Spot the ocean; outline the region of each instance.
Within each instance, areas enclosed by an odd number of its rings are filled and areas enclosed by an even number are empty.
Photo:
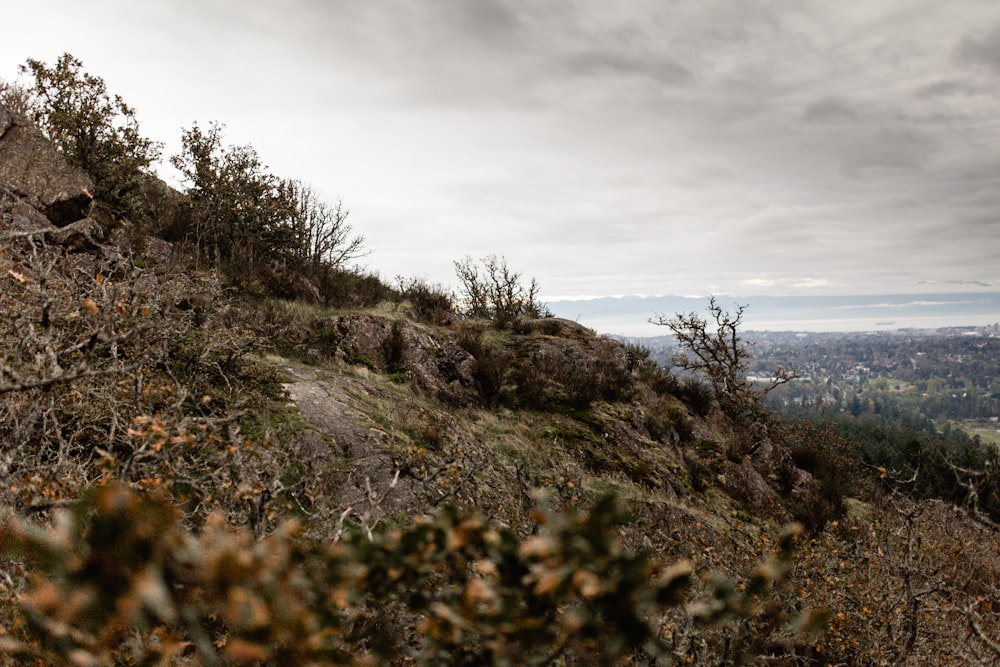
[[[738,305],[746,305],[742,329],[748,331],[869,332],[908,329],[930,330],[959,327],[987,327],[1000,323],[1000,292],[887,295],[795,296],[717,296],[717,303],[730,312]],[[547,305],[554,315],[576,321],[600,333],[628,336],[655,336],[667,333],[664,327],[653,325],[648,320],[662,314],[669,318],[680,312],[704,312],[708,302],[708,297],[657,296],[653,297],[626,296],[579,300],[552,301]]]

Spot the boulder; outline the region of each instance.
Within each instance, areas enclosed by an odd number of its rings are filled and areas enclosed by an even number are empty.
[[[12,193],[43,214],[55,226],[62,227],[86,218],[92,199],[93,182],[84,171],[69,164],[48,139],[25,119],[0,104],[0,189]]]

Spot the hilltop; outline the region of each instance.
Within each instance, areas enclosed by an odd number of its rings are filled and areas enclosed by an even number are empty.
[[[386,286],[376,276],[296,253],[294,229],[279,226],[282,185],[251,169],[258,203],[280,210],[274,217],[246,202],[231,222],[261,226],[228,230],[208,224],[205,189],[174,192],[141,169],[128,198],[67,158],[27,118],[0,105],[0,255],[3,356],[0,381],[5,506],[1,653],[6,660],[48,664],[567,664],[989,664],[998,659],[1000,562],[994,524],[975,507],[911,498],[892,471],[868,466],[832,431],[784,421],[755,407],[745,415],[726,412],[726,398],[698,380],[678,378],[651,360],[648,350],[604,337],[535,306],[533,288],[502,266],[510,300],[464,308],[442,289],[412,281]]]

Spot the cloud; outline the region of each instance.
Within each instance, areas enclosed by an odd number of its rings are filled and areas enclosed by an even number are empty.
[[[108,0],[85,40],[74,31],[91,10],[78,3],[41,0],[17,4],[18,25],[29,26],[24,44],[67,44],[139,110],[143,128],[157,128],[154,139],[172,141],[192,119],[224,121],[233,143],[252,143],[279,175],[302,178],[344,201],[374,251],[369,264],[384,275],[424,275],[439,283],[453,280],[452,259],[499,252],[550,292],[565,295],[758,290],[762,293],[912,290],[918,280],[1000,282],[995,255],[1000,243],[995,75],[1000,71],[1000,32],[993,0],[963,0],[962,12],[935,0],[805,3],[788,0],[660,0],[537,2],[522,0],[372,0],[364,3],[160,0],[138,3]],[[46,33],[41,13],[68,18]],[[143,59],[121,59],[121,50],[147,54]],[[0,43],[0,56],[13,50],[13,37]]]
[[[984,66],[1000,74],[1000,22],[979,38],[970,35],[963,37],[956,50],[955,55],[960,62],[975,65]]]
[[[834,99],[824,99],[812,103],[806,108],[803,114],[803,119],[808,123],[828,123],[832,124],[849,123],[854,122],[858,120],[858,115],[854,110],[844,103]]]
[[[576,75],[613,76],[637,76],[661,85],[672,86],[687,86],[694,83],[694,77],[687,67],[669,58],[609,51],[590,50],[567,56],[565,60],[568,71]]]
[[[946,79],[922,86],[917,90],[916,95],[919,98],[926,98],[960,96],[968,96],[982,94],[985,92],[980,86],[961,79]]]
[[[859,177],[867,173],[866,168],[904,169],[920,168],[928,161],[937,144],[929,135],[904,127],[884,127],[868,133],[851,150],[845,166],[848,173]]]

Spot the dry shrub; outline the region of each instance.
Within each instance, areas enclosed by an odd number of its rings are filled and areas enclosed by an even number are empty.
[[[27,512],[44,514],[51,508],[74,500],[88,485],[115,479],[146,489],[158,489],[183,502],[193,520],[219,508],[234,519],[264,529],[269,506],[283,493],[274,482],[286,464],[280,451],[267,447],[267,436],[251,444],[243,431],[267,432],[262,415],[281,390],[273,371],[264,370],[248,356],[260,341],[231,317],[222,289],[210,273],[160,276],[133,268],[128,262],[83,254],[67,255],[59,248],[26,243],[7,246],[5,286],[0,293],[0,311],[9,315],[0,329],[2,348],[0,388],[0,461],[6,482],[0,494],[5,505]]]
[[[667,612],[682,614],[705,629],[738,617],[748,628],[725,641],[743,658],[765,638],[782,635],[794,647],[796,616],[761,605],[788,570],[795,533],[783,537],[780,549],[746,577],[742,592],[725,576],[712,579],[699,606],[684,607],[697,576],[691,562],[657,563],[649,553],[623,550],[617,534],[628,518],[611,498],[599,499],[587,512],[536,511],[536,531],[525,538],[448,507],[402,529],[366,536],[343,534],[340,539],[316,541],[304,537],[297,524],[289,521],[261,540],[248,530],[232,529],[216,514],[196,534],[185,528],[175,507],[152,494],[139,494],[111,483],[96,490],[46,530],[9,516],[0,525],[0,552],[20,558],[31,575],[10,618],[16,622],[0,644],[3,654],[38,664],[237,664],[548,664],[558,658],[602,664],[643,663],[678,658],[678,634],[665,635],[661,623]]]
[[[473,370],[473,378],[476,390],[484,406],[495,407],[502,401],[505,387],[511,376],[513,360],[512,356],[505,348],[484,341],[484,328],[474,324],[466,324],[459,331],[458,344],[476,360]]]
[[[619,347],[609,341],[601,341],[602,344],[586,349],[574,341],[561,341],[557,344],[544,341],[535,341],[528,344],[534,349],[517,362],[512,378],[517,388],[510,398],[512,406],[543,411],[567,408],[575,410],[587,409],[594,401],[618,401],[631,397],[635,384],[625,364],[625,359]]]
[[[418,321],[434,325],[445,325],[451,322],[455,314],[454,295],[450,290],[441,285],[429,283],[422,279],[414,278],[407,280],[400,277],[397,281],[396,289],[401,299],[409,303]]]

